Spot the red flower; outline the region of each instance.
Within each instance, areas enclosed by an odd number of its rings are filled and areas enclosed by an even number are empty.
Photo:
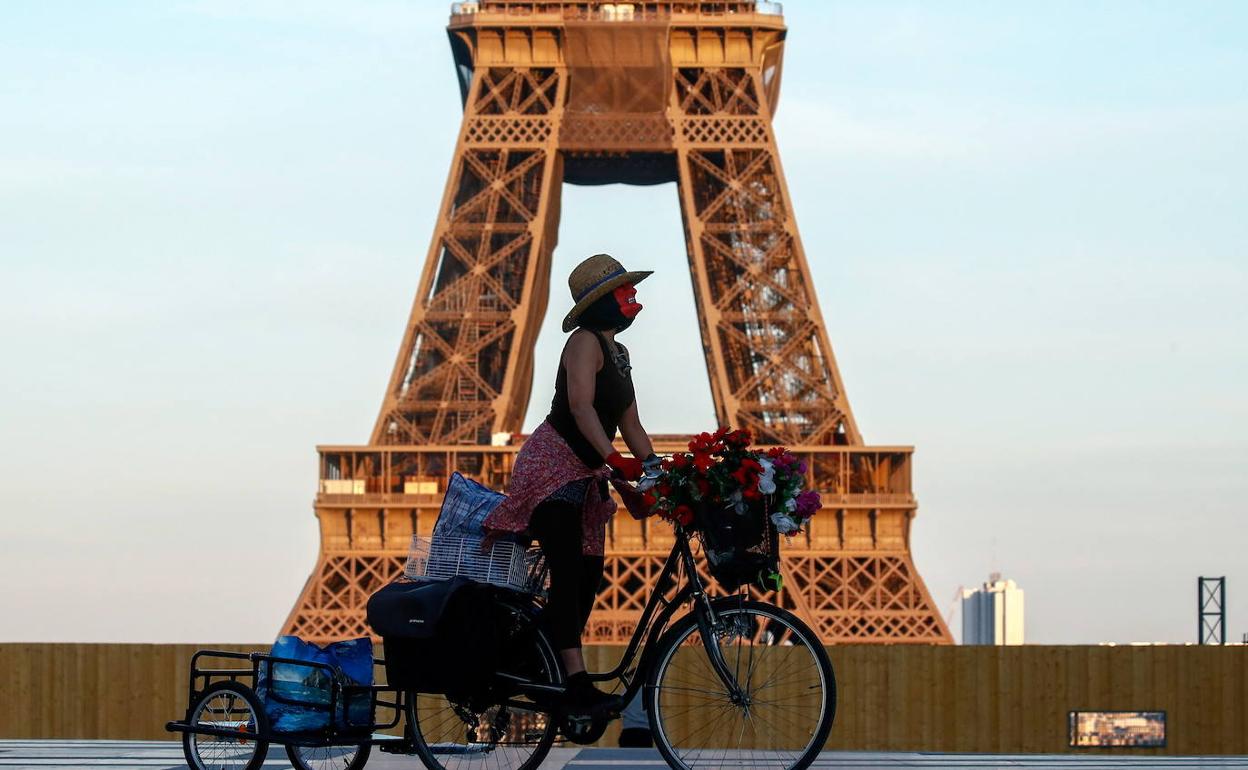
[[[666,482],[659,482],[656,487],[659,497],[664,498],[671,497],[672,489]]]
[[[715,463],[710,454],[702,452],[698,452],[694,454],[692,463],[697,470],[704,473],[710,469]]]
[[[682,526],[689,526],[693,521],[693,510],[687,505],[682,504],[677,506],[672,513],[673,518]]]
[[[690,460],[688,454],[674,454],[671,459],[673,467],[678,470],[682,470],[690,465]]]
[[[704,432],[694,437],[688,444],[690,451],[697,453],[702,453],[711,454],[722,453],[725,449],[722,439],[721,430],[712,435]]]
[[[757,487],[758,477],[762,470],[762,466],[753,459],[747,457],[742,459],[737,470],[732,473],[732,476],[744,490]]]
[[[652,508],[658,503],[658,499],[652,492],[648,491],[643,494],[643,501],[647,507]]]
[[[740,429],[724,435],[724,441],[728,447],[739,449],[744,449],[749,446],[752,440],[752,434],[746,429]]]
[[[787,453],[788,450],[784,447],[780,446],[776,446],[769,449],[767,452],[768,457],[774,460],[780,458]]]

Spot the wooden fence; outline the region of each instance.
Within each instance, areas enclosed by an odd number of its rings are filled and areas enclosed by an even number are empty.
[[[839,680],[839,708],[828,748],[850,750],[1024,753],[1068,752],[1067,712],[1071,710],[1151,710],[1167,712],[1167,746],[1163,749],[1114,749],[1117,753],[1248,754],[1248,647],[1142,646],[1108,647],[1062,646],[978,647],[900,646],[837,646],[829,649]],[[183,716],[191,645],[0,643],[0,738],[171,739],[163,723]],[[587,647],[590,668],[604,668],[620,654],[620,647]],[[221,645],[222,649],[249,651],[261,646]],[[614,745],[615,728],[604,737],[603,745]]]

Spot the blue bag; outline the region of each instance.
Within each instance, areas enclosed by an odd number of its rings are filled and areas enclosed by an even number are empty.
[[[435,540],[442,537],[457,537],[480,538],[484,535],[483,521],[498,505],[506,499],[505,495],[488,488],[455,472],[451,477],[432,536]]]
[[[270,650],[273,657],[290,659],[324,666],[295,663],[260,663],[257,691],[263,703],[273,731],[281,733],[321,731],[333,726],[338,731],[372,731],[372,693],[367,690],[347,691],[347,686],[371,686],[373,682],[373,659],[372,640],[367,637],[333,643],[324,647],[290,636],[281,636]],[[336,682],[337,692],[334,713],[330,714],[330,703]]]
[[[511,570],[506,558],[498,562],[489,555],[480,553],[480,544],[485,534],[483,520],[507,497],[455,472],[451,478],[434,529],[424,575],[428,577],[442,578],[464,574],[482,582],[492,575],[507,576]],[[507,535],[502,540],[515,540],[514,536]]]

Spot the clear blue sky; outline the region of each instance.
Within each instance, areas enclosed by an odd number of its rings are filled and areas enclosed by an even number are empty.
[[[777,131],[804,239],[850,400],[868,442],[916,445],[914,555],[942,612],[957,589],[999,569],[1026,589],[1028,640],[1057,643],[1193,639],[1197,574],[1228,575],[1231,636],[1247,632],[1248,361],[1248,6],[1241,2],[920,2],[795,0],[785,6],[791,30]],[[273,637],[316,557],[314,444],[365,442],[382,396],[430,236],[458,124],[460,106],[444,31],[447,3],[325,0],[7,0],[0,12],[0,490],[0,640],[259,641]],[[564,275],[579,258],[602,249],[663,276],[642,285],[646,311],[631,332],[647,424],[662,432],[704,429],[714,421],[697,339],[674,187],[566,189],[554,296],[539,346],[532,426],[543,416],[560,339]]]

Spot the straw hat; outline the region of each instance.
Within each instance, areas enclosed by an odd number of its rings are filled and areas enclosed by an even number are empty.
[[[577,326],[577,318],[589,305],[606,294],[625,284],[635,284],[651,275],[653,271],[626,271],[618,261],[606,254],[597,254],[583,261],[572,271],[568,282],[572,297],[576,304],[563,320],[562,328],[564,332],[569,332]]]

